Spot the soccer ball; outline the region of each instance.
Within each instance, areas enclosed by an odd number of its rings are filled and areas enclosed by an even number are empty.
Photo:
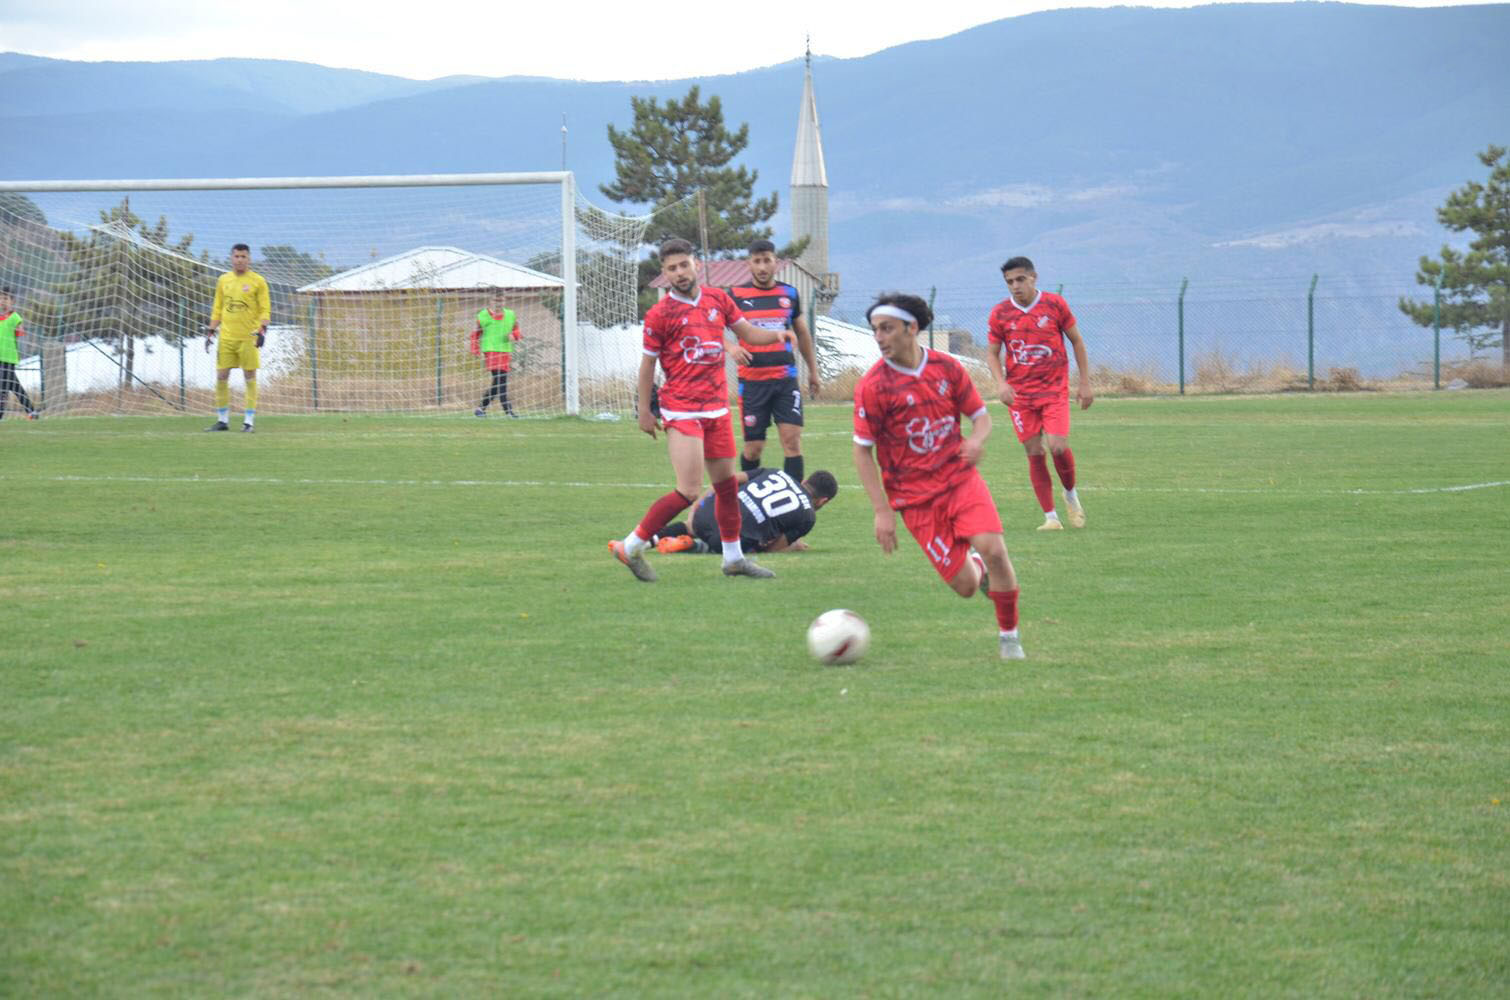
[[[825,612],[817,617],[807,629],[807,645],[812,656],[825,665],[841,665],[854,663],[864,655],[870,645],[870,629],[864,619],[852,611],[844,609],[836,609]]]

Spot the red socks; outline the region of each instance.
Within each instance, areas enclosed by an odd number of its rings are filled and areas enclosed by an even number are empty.
[[[692,499],[686,497],[674,489],[653,503],[635,530],[640,538],[648,542],[654,536],[679,513],[684,510],[692,503]]]
[[[721,540],[725,542],[740,540],[741,518],[738,497],[738,483],[735,477],[730,477],[713,485],[715,497],[715,519],[718,525]]]
[[[987,591],[987,595],[994,604],[999,630],[1006,631],[1017,628],[1018,622],[1018,614],[1017,603],[1021,588],[1003,592],[993,591]]]
[[[1066,491],[1075,489],[1076,476],[1074,455],[1069,448],[1065,448],[1063,452],[1053,455],[1054,464],[1063,487]]]
[[[1048,467],[1046,456],[1029,454],[1027,457],[1033,490],[1042,510],[1046,513],[1054,510],[1053,482]]]

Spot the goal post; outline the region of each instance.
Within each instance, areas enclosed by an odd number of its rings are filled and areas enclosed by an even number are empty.
[[[497,291],[517,322],[506,387],[513,410],[521,415],[589,415],[632,411],[639,342],[635,285],[638,257],[649,218],[617,215],[586,202],[568,171],[504,173],[252,178],[0,181],[0,286],[11,289],[26,332],[17,376],[49,414],[201,412],[211,408],[215,358],[202,348],[217,277],[228,270],[231,245],[250,245],[253,269],[269,281],[272,317],[257,377],[264,412],[421,412],[470,414],[490,393],[500,362],[473,354],[477,316]],[[241,377],[232,373],[233,405],[239,404]]]

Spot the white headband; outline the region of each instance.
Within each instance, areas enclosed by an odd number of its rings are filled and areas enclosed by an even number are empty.
[[[913,325],[919,325],[917,318],[910,313],[896,306],[888,304],[874,306],[870,312],[870,316],[881,315],[896,318]]]

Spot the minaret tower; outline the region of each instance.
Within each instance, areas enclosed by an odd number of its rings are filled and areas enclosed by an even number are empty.
[[[800,109],[790,184],[793,240],[810,237],[810,242],[797,262],[825,284],[816,296],[818,312],[826,315],[838,289],[838,275],[829,273],[828,256],[829,244],[828,185],[811,70],[810,42],[807,48],[804,87]]]

